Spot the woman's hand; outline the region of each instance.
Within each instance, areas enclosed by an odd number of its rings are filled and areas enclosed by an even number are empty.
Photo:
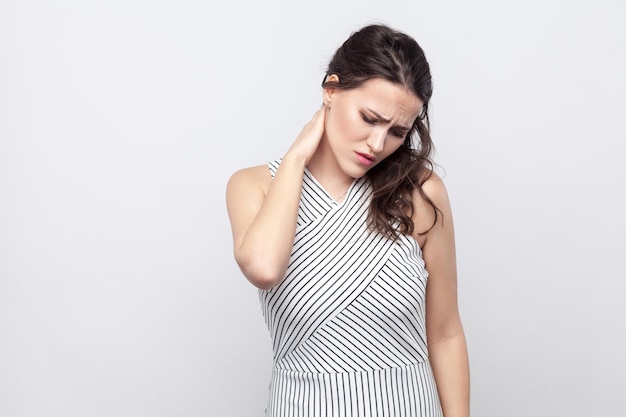
[[[312,119],[305,125],[300,133],[287,152],[284,158],[291,157],[295,158],[298,160],[304,160],[305,167],[315,154],[325,130],[325,120],[328,107],[324,103],[318,111],[316,111]]]

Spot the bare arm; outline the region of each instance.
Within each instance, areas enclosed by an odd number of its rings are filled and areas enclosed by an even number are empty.
[[[266,166],[250,168],[236,172],[231,178],[227,187],[227,207],[231,223],[235,258],[242,272],[251,283],[260,289],[268,289],[278,284],[285,274],[293,245],[304,169],[317,148],[324,129],[325,107],[322,107],[304,128],[283,159],[274,179],[270,179],[269,172]]]
[[[419,236],[424,258],[429,275],[426,293],[426,327],[429,355],[445,417],[469,417],[469,366],[466,342],[458,309],[457,294],[457,276],[453,221],[450,205],[444,184],[438,176],[434,175],[424,185],[424,191],[441,211],[436,224],[425,236]],[[416,217],[421,220],[415,224],[419,231],[428,230],[434,218],[432,208],[420,197],[416,197]]]

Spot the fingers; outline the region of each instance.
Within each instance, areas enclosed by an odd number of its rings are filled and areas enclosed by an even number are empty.
[[[307,163],[313,156],[317,149],[325,130],[325,120],[327,108],[328,107],[323,104],[315,113],[309,122],[304,127],[292,145],[288,153],[294,154],[304,158]]]
[[[312,122],[312,130],[311,134],[316,136],[318,142],[321,138],[325,129],[325,121],[326,117],[327,107],[323,104],[321,108],[315,112]]]
[[[301,135],[306,133],[319,134],[321,138],[324,129],[326,112],[327,108],[323,103],[322,105],[314,114],[312,118],[304,127]]]

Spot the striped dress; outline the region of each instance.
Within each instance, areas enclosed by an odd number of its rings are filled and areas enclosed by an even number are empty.
[[[355,179],[342,203],[335,203],[331,197],[309,172],[305,170],[298,216],[295,240],[286,276],[277,287],[259,291],[263,313],[273,343],[273,366],[266,417],[418,417],[443,416],[427,352],[425,325],[425,293],[427,274],[419,245],[412,237],[402,236],[394,242],[366,228],[366,219],[371,191],[366,179]],[[270,172],[274,175],[280,163],[279,159],[269,164]]]

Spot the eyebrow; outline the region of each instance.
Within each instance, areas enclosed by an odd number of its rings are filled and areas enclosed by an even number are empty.
[[[367,108],[367,110],[371,112],[375,117],[382,121],[386,123],[390,123],[392,121],[390,120],[385,118],[375,111],[370,108]],[[411,129],[410,128],[405,126],[400,125],[396,125],[398,126],[394,126],[398,129],[407,132]]]

